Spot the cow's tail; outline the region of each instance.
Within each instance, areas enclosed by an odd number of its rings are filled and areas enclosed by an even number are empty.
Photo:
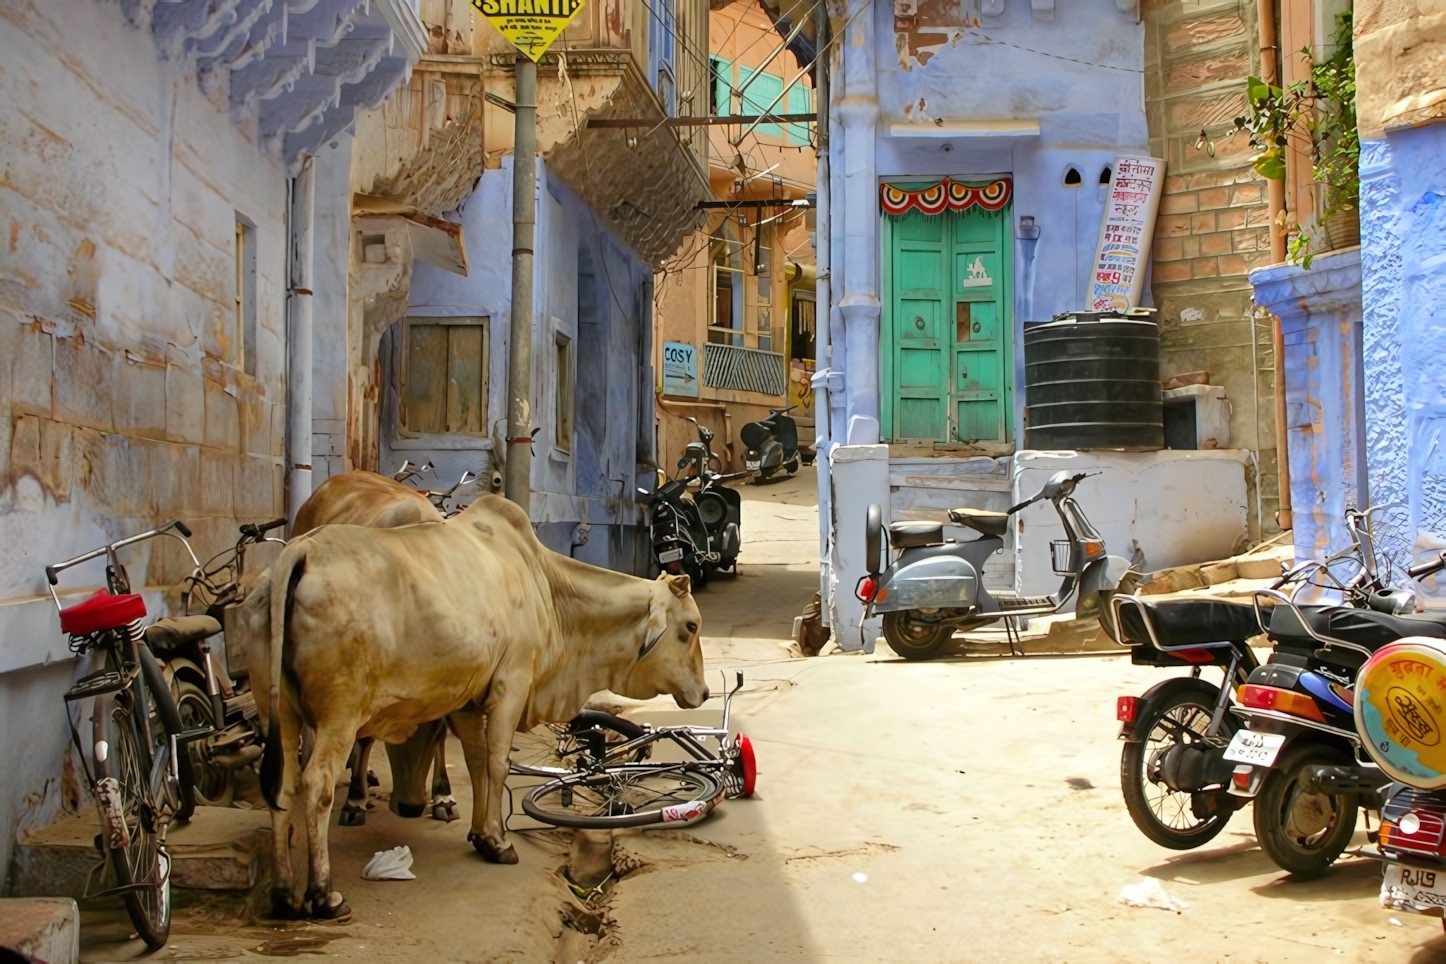
[[[273,569],[270,601],[270,635],[269,651],[270,665],[268,726],[260,772],[260,780],[263,796],[272,809],[279,810],[278,801],[284,767],[283,751],[280,728],[281,690],[287,632],[294,591],[302,575],[310,540],[303,539],[288,545],[283,549]]]

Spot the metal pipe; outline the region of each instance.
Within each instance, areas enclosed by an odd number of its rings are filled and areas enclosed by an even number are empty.
[[[1293,517],[1290,484],[1286,391],[1284,364],[1284,342],[1280,319],[1272,315],[1273,352],[1275,403],[1275,431],[1277,451],[1279,505],[1277,515],[1277,523],[1283,531],[1293,529]]]
[[[1293,518],[1288,457],[1288,433],[1286,423],[1286,386],[1284,374],[1284,347],[1280,319],[1271,315],[1273,345],[1275,434],[1277,452],[1279,508],[1277,514],[1277,523],[1283,531],[1293,529]],[[1265,83],[1279,85],[1278,48],[1275,21],[1275,0],[1257,0],[1257,9],[1261,78]],[[1286,260],[1286,244],[1284,227],[1281,222],[1285,206],[1285,184],[1284,180],[1266,179],[1267,192],[1271,262],[1278,265]]]
[[[313,249],[315,183],[313,157],[307,156],[292,184],[290,240],[290,286],[288,304],[287,424],[288,482],[287,517],[294,522],[298,511],[311,494],[312,427]]]
[[[829,67],[831,56],[825,55],[817,58],[815,92],[817,116],[815,231],[815,373],[826,372],[831,368],[830,310],[831,302],[830,267],[830,218],[831,214],[829,144]],[[814,461],[818,491],[821,618],[828,624],[828,576],[831,484],[829,458],[830,436],[829,393],[826,384],[814,386],[815,443]],[[829,24],[825,3],[818,2],[814,11],[816,30],[815,44],[818,50],[828,51],[827,35]]]
[[[513,188],[513,252],[508,367],[508,431],[504,489],[506,498],[530,512],[531,433],[531,384],[535,224],[536,218],[536,63],[519,53],[515,63],[515,116]]]

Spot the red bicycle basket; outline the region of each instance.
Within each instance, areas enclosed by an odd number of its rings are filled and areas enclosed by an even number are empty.
[[[755,790],[757,772],[754,751],[749,739],[746,735],[738,734],[738,740],[743,784],[742,797],[747,798],[752,797]]]
[[[86,635],[120,627],[146,615],[146,609],[142,596],[135,594],[113,595],[101,590],[84,601],[61,610],[60,623],[63,631],[72,636]]]

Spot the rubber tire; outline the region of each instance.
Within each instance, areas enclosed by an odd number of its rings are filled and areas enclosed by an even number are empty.
[[[188,701],[193,702],[207,725],[215,726],[210,700],[204,689],[190,679],[176,675],[171,682],[171,691],[179,718],[181,706]],[[191,798],[196,806],[231,807],[235,793],[234,773],[227,772],[222,789],[218,797],[207,798],[192,779]],[[191,768],[193,779],[196,769],[195,762],[190,755],[190,747],[203,746],[205,741],[197,740],[186,749],[186,759]]]
[[[1121,758],[1120,774],[1122,794],[1128,811],[1137,828],[1151,841],[1172,850],[1190,850],[1202,846],[1220,834],[1232,815],[1228,813],[1194,831],[1180,831],[1165,826],[1157,820],[1144,795],[1143,771],[1148,762],[1146,756],[1147,740],[1124,743]],[[1203,689],[1182,689],[1149,707],[1149,717],[1137,722],[1136,731],[1149,735],[1158,720],[1174,709],[1187,705],[1198,707],[1208,716],[1214,712],[1214,701]],[[1228,712],[1223,725],[1232,729],[1233,718]]]
[[[165,918],[158,924],[152,921],[138,894],[129,892],[122,895],[129,916],[137,934],[151,951],[159,950],[167,943],[171,927],[172,902],[168,873],[165,888]],[[109,741],[113,735],[104,720],[114,702],[112,695],[105,695],[96,698],[93,704],[93,733],[92,746],[101,739]],[[127,886],[134,882],[124,851],[111,850],[106,846],[101,851],[109,860],[117,886]],[[94,759],[95,779],[99,782],[112,774],[114,754],[106,762]]]
[[[530,790],[523,799],[523,808],[527,815],[538,821],[556,826],[590,829],[614,829],[646,826],[664,823],[662,808],[615,815],[576,815],[543,807],[540,803],[567,784],[583,784],[607,778],[606,770],[595,773],[583,773],[547,782]],[[694,787],[693,800],[706,801],[708,805],[701,813],[689,820],[671,822],[672,827],[686,826],[706,816],[722,796],[722,788],[714,777],[698,769],[689,768],[678,771],[686,775]],[[660,764],[659,769],[674,770],[677,764]]]
[[[1351,762],[1345,755],[1325,745],[1312,741],[1304,741],[1287,746],[1279,761],[1267,777],[1255,801],[1254,823],[1257,839],[1262,849],[1277,866],[1301,881],[1322,877],[1350,843],[1356,826],[1360,805],[1356,795],[1337,795],[1333,801],[1339,815],[1343,810],[1346,818],[1337,820],[1315,848],[1306,853],[1291,843],[1286,835],[1283,810],[1304,766],[1319,764],[1347,764]]]
[[[165,733],[174,734],[182,732],[179,712],[172,697],[170,688],[154,656],[146,644],[142,643],[138,646],[139,659],[146,682],[146,688],[155,704],[157,717]],[[173,818],[174,822],[183,823],[190,821],[196,805],[194,791],[194,775],[188,753],[178,753],[178,767],[180,806]]]
[[[945,623],[931,624],[926,621],[909,619],[909,611],[901,611],[883,614],[883,634],[894,652],[907,660],[915,661],[931,659],[951,638],[955,627]],[[929,632],[916,633],[911,639],[910,627],[925,627]]]

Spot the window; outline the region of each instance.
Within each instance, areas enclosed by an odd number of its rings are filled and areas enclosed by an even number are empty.
[[[783,88],[783,81],[781,77],[770,73],[760,73],[745,67],[739,67],[740,85],[747,85],[743,93],[741,111],[743,115],[757,115],[765,113],[779,113]],[[757,125],[756,131],[762,135],[781,138],[783,133],[781,125],[768,123]]]
[[[755,227],[755,273],[756,277],[755,316],[756,347],[761,350],[772,351],[772,334],[771,315],[772,289],[772,234],[772,225]]]
[[[676,113],[675,96],[675,52],[677,25],[675,0],[652,0],[647,4],[650,11],[650,23],[652,74],[653,85],[667,115],[672,116]]]
[[[1077,187],[1081,185],[1082,181],[1082,177],[1078,169],[1070,165],[1064,177],[1064,185],[1068,187]]]
[[[555,403],[556,409],[554,447],[565,452],[570,452],[573,429],[574,412],[573,343],[571,337],[562,332],[554,332],[555,358]]]
[[[716,57],[710,57],[710,114],[717,116],[730,116],[732,112],[731,86],[732,82],[732,66],[730,62]]]
[[[241,367],[246,374],[255,377],[257,373],[257,278],[255,225],[248,219],[237,213],[235,227],[235,322],[241,350]]]
[[[789,88],[787,99],[787,112],[792,114],[807,113],[812,112],[812,90],[799,83]],[[809,125],[805,123],[791,123],[787,125],[789,141],[793,144],[803,146],[810,145]]]
[[[488,328],[485,318],[408,318],[405,323],[403,399],[401,421],[404,435],[458,434],[487,435],[487,410]]]
[[[712,257],[714,281],[714,293],[708,338],[709,343],[743,346],[744,312],[744,279],[742,253],[742,244],[737,240],[738,234],[732,221],[726,218],[720,226],[712,246]]]

